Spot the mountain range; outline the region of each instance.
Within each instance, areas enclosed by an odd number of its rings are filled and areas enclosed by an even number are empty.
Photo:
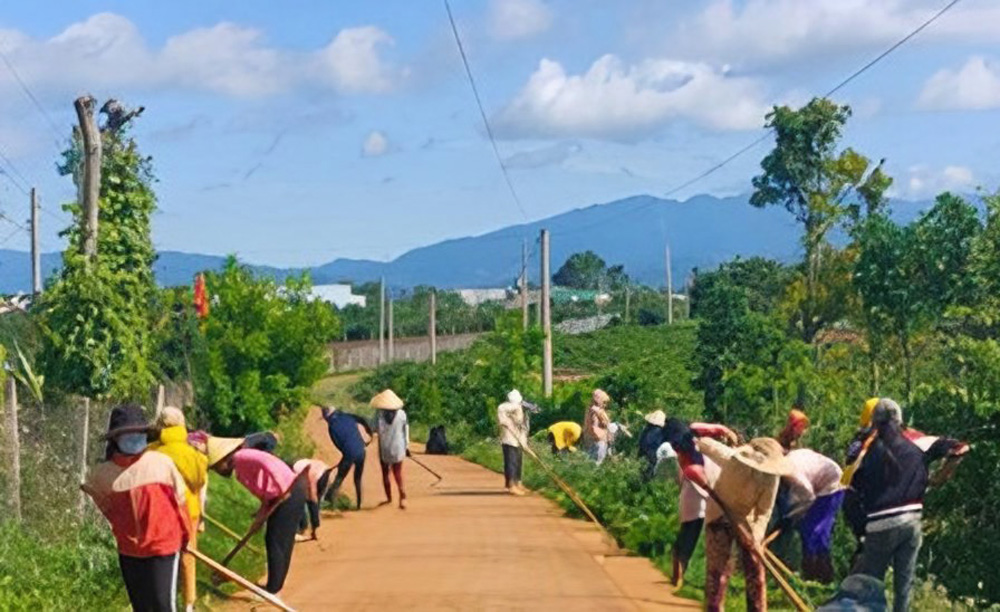
[[[703,194],[684,201],[664,200],[646,194],[576,209],[535,222],[503,228],[486,234],[449,240],[411,250],[389,262],[341,258],[308,269],[315,284],[349,281],[359,283],[384,277],[391,286],[401,288],[424,284],[446,289],[512,286],[519,273],[522,241],[527,241],[530,255],[529,279],[538,280],[540,260],[539,234],[542,227],[550,231],[551,267],[553,273],[573,253],[592,249],[610,265],[623,264],[627,273],[642,283],[658,286],[665,285],[665,244],[670,244],[674,284],[679,287],[695,268],[708,269],[736,256],[764,256],[787,262],[801,255],[800,231],[790,213],[778,207],[759,209],[750,206],[746,195],[721,198]],[[189,284],[198,271],[219,269],[226,257],[162,250],[154,267],[158,283],[169,286]],[[31,290],[29,254],[20,251],[0,250],[0,295]],[[932,202],[892,201],[893,215],[901,222],[909,222]],[[60,253],[45,253],[41,261],[46,277],[58,271],[61,259]],[[251,265],[259,272],[280,279],[303,270]]]

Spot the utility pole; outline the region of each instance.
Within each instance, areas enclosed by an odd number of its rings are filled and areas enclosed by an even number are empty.
[[[4,392],[8,416],[7,428],[10,437],[9,442],[10,456],[9,460],[10,488],[8,492],[11,501],[12,513],[18,523],[22,521],[21,490],[20,450],[18,415],[18,406],[16,380],[12,373],[8,372]]]
[[[522,260],[520,284],[520,292],[522,311],[522,324],[523,330],[527,331],[529,315],[528,300],[527,249],[527,240],[522,240]]]
[[[430,295],[429,318],[429,324],[430,352],[430,357],[432,365],[436,364],[437,343],[436,340],[436,290],[432,290]]]
[[[542,229],[541,234],[541,266],[542,286],[541,299],[542,323],[544,336],[543,355],[543,379],[544,397],[551,398],[553,389],[553,352],[551,322],[550,284],[550,243],[548,230]]]
[[[393,300],[391,290],[387,299],[388,305],[388,360],[390,363],[394,361],[394,327],[393,304]]]
[[[31,245],[32,267],[33,295],[36,297],[40,295],[42,291],[42,283],[40,257],[39,236],[40,232],[39,223],[39,205],[36,188],[32,187],[30,192],[31,204]]]
[[[629,323],[630,307],[630,297],[631,295],[630,284],[626,284],[625,293],[625,307],[624,322],[626,325]]]
[[[82,189],[83,253],[89,260],[93,260],[97,254],[99,199],[102,147],[101,136],[94,115],[95,99],[89,95],[76,99],[74,104],[79,122],[84,154],[82,180]]]
[[[670,248],[668,244],[665,248],[666,284],[667,282],[667,321],[668,325],[672,325],[673,321],[673,300],[672,281],[671,258]]]
[[[379,365],[385,364],[385,280],[382,276],[380,283],[380,297],[379,320]]]

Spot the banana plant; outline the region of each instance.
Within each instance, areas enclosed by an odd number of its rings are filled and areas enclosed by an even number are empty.
[[[44,375],[35,373],[28,359],[15,340],[14,347],[18,357],[19,367],[11,367],[11,373],[20,384],[31,393],[32,397],[41,404],[43,400]]]

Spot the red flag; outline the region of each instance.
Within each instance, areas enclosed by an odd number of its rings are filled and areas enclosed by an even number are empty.
[[[198,317],[202,319],[206,318],[209,313],[209,305],[205,283],[204,275],[200,273],[196,276],[194,290],[194,306]]]

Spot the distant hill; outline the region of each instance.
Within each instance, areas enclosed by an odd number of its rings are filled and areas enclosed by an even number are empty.
[[[389,262],[341,258],[309,269],[315,283],[374,281],[384,275],[391,286],[406,287],[422,284],[446,288],[472,288],[511,285],[519,272],[522,239],[528,238],[531,255],[529,277],[537,281],[539,265],[537,238],[543,226],[551,231],[552,273],[573,253],[591,249],[611,264],[623,264],[630,276],[650,285],[664,285],[664,239],[670,243],[674,281],[679,287],[694,268],[711,268],[735,256],[764,256],[791,262],[800,252],[799,231],[790,214],[779,208],[757,209],[748,205],[748,195],[723,198],[703,195],[682,202],[660,199],[646,195],[580,208],[533,223],[508,227],[479,236],[454,239],[414,249]],[[167,286],[187,284],[199,270],[220,269],[225,257],[162,251],[155,267],[158,282]],[[0,249],[0,294],[30,290],[30,261],[27,253]],[[896,201],[892,204],[895,216],[904,223],[914,218],[931,203]],[[44,254],[43,268],[47,275],[59,269],[60,254]],[[253,266],[260,272],[280,278],[299,271],[265,266]]]

